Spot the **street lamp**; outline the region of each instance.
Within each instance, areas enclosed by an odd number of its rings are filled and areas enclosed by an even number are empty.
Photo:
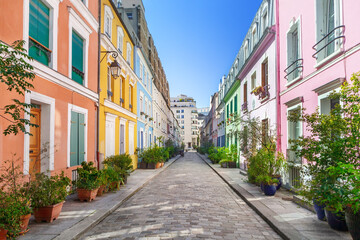
[[[118,52],[116,51],[103,51],[100,53],[106,53],[103,58],[102,58],[100,62],[104,59],[107,54],[111,53],[114,60],[110,65],[110,70],[111,74],[115,79],[119,77],[121,73],[121,67],[119,63],[118,63],[116,59],[118,55]]]

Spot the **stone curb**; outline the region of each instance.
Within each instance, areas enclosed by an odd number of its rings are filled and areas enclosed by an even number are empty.
[[[309,239],[304,236],[296,229],[290,224],[286,222],[281,222],[273,217],[278,215],[272,210],[265,205],[249,192],[231,179],[227,176],[221,174],[207,161],[205,157],[197,153],[197,154],[216,174],[240,197],[266,222],[269,224],[272,229],[280,235],[283,239],[290,240],[300,240]]]
[[[123,197],[118,203],[112,206],[108,209],[106,211],[102,212],[97,211],[87,217],[70,228],[66,230],[59,235],[52,239],[57,240],[69,240],[78,239],[88,230],[93,227],[112,213],[135,194],[149,183],[153,179],[157,176],[164,171],[181,157],[179,154],[178,156],[174,157],[172,162],[167,165],[164,165],[164,167],[141,185],[131,192]]]

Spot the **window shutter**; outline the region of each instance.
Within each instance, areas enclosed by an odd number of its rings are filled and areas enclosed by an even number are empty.
[[[73,67],[72,74],[72,79],[80,84],[83,84],[83,80],[84,64],[83,60],[84,56],[83,57],[84,52],[83,45],[84,45],[84,41],[77,33],[73,31],[72,34],[72,66],[74,67],[82,73],[77,72]]]
[[[229,118],[229,105],[227,105],[227,118]]]
[[[70,166],[74,166],[78,165],[78,142],[79,144],[78,137],[78,129],[79,125],[78,118],[78,113],[74,112],[71,112],[71,120],[70,139]]]
[[[237,113],[237,94],[234,99],[234,112]]]
[[[78,128],[78,165],[82,164],[80,163],[84,161],[85,161],[85,118],[84,114],[82,114],[78,113],[78,123],[79,121]]]
[[[247,103],[247,83],[245,83],[244,86],[244,103]]]
[[[232,115],[233,111],[233,101],[231,99],[230,106],[230,112]]]

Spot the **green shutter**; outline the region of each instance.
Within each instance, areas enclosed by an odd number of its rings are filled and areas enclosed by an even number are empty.
[[[78,149],[79,155],[78,160],[79,160],[78,164],[80,165],[85,159],[85,118],[84,114],[78,114],[79,123],[78,130]]]
[[[230,106],[230,113],[233,113],[233,101],[231,99]]]
[[[50,9],[44,4],[39,0],[30,0],[30,4],[29,8],[30,12],[29,17],[29,36],[49,49],[49,21]],[[29,55],[38,61],[48,66],[50,60],[46,54],[48,52],[44,48],[35,46],[36,45],[31,44],[29,50]]]
[[[83,73],[81,74],[72,68],[72,79],[76,82],[80,84],[83,84],[84,60],[84,41],[77,33],[73,31],[72,34],[72,67],[74,67],[81,72]]]
[[[229,118],[229,105],[227,105],[227,118]]]
[[[237,94],[234,99],[234,112],[237,113]]]
[[[71,120],[70,139],[70,166],[74,166],[78,165],[78,147],[79,143],[78,134],[79,128],[78,130],[79,124],[78,117],[78,113],[74,112],[71,112]]]

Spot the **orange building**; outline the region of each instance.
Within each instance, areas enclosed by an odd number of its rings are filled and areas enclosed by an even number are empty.
[[[16,40],[22,39],[26,41],[25,47],[30,55],[35,59],[32,63],[36,76],[33,83],[35,87],[23,97],[16,95],[10,95],[3,86],[0,86],[0,108],[9,103],[10,99],[15,97],[22,101],[38,105],[38,109],[31,109],[35,116],[31,121],[39,125],[39,127],[29,129],[33,135],[22,134],[6,136],[0,134],[0,168],[6,160],[11,159],[14,153],[20,159],[24,174],[49,171],[53,174],[64,171],[69,178],[82,161],[96,161],[97,141],[97,127],[98,79],[98,34],[99,28],[98,13],[99,5],[98,1],[82,0],[14,0],[12,1],[0,1],[0,40],[9,45]],[[6,119],[0,118],[0,132],[2,133],[9,123]]]

